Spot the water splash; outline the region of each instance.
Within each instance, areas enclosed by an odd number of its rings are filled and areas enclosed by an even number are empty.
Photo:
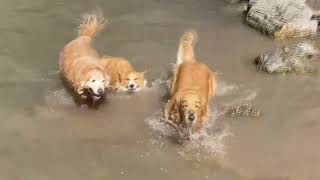
[[[54,112],[57,110],[66,109],[75,108],[76,106],[72,98],[67,92],[65,89],[61,89],[53,91],[52,91],[47,94],[44,99],[45,99],[45,103],[47,108],[52,112]]]
[[[239,90],[239,86],[231,84],[225,83],[227,82],[222,81],[220,82],[219,80],[219,83],[217,87],[216,94],[217,96],[221,96],[232,93],[233,92],[237,90]]]
[[[145,119],[146,124],[153,130],[151,139],[150,141],[153,146],[157,146],[160,148],[168,148],[172,142],[180,144],[176,149],[178,154],[187,159],[194,159],[198,160],[224,157],[226,154],[226,149],[225,142],[228,136],[233,136],[227,122],[222,121],[223,117],[230,106],[242,102],[249,102],[254,100],[257,96],[257,92],[254,90],[245,88],[240,85],[231,84],[221,81],[219,84],[216,95],[219,99],[223,98],[225,102],[215,103],[211,105],[211,114],[213,115],[201,132],[191,135],[190,140],[186,141],[182,139],[180,135],[170,126],[164,123],[164,118],[163,109],[157,111],[152,115]],[[160,87],[169,87],[169,80],[156,80],[149,89],[157,89]],[[164,103],[163,105],[160,107],[164,107]]]
[[[151,141],[153,145],[157,145],[162,146],[159,148],[165,147],[168,142],[163,138],[174,140],[178,144],[182,144],[177,149],[177,154],[178,154],[187,159],[191,159],[195,158],[198,160],[212,158],[225,155],[225,146],[224,142],[226,137],[227,137],[231,134],[228,127],[224,125],[222,126],[216,126],[215,119],[218,117],[212,117],[202,131],[196,134],[190,135],[190,140],[186,141],[182,139],[176,131],[170,126],[164,123],[163,124],[164,116],[162,110],[159,110],[151,116],[145,119],[146,124],[152,129],[154,133],[158,134],[153,137]],[[217,113],[211,113],[214,114],[219,114]]]

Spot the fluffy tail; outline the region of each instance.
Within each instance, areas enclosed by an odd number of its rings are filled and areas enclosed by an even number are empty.
[[[105,20],[101,12],[94,12],[96,13],[85,14],[82,16],[81,21],[78,32],[78,36],[88,36],[93,38],[94,37],[101,31],[103,30],[107,22],[107,20]]]
[[[197,38],[197,34],[195,31],[191,30],[189,30],[184,33],[180,39],[180,42],[177,55],[177,65],[181,64],[185,62],[195,61],[195,59],[194,48],[198,39]]]

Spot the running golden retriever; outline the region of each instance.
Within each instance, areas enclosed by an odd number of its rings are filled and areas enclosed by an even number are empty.
[[[195,60],[194,49],[197,39],[197,34],[193,31],[187,31],[181,36],[177,57],[176,68],[172,79],[170,91],[170,98],[165,107],[165,119],[169,124],[174,125],[179,128],[187,129],[194,133],[199,131],[208,120],[210,115],[209,106],[209,102],[215,94],[216,86],[216,80],[214,75],[207,65],[206,65]]]
[[[117,57],[107,57],[109,58],[104,58],[103,57],[102,62],[104,69],[105,74],[110,76],[111,78],[110,85],[110,89],[115,91],[119,90],[123,91],[136,92],[142,89],[146,86],[147,81],[146,81],[144,76],[145,72],[137,72],[134,68],[126,59]]]
[[[79,28],[78,37],[67,44],[62,51],[60,55],[60,71],[62,76],[70,85],[80,99],[83,100],[89,99],[90,101],[93,100],[93,102],[100,100],[104,97],[105,93],[105,88],[108,86],[110,78],[104,74],[103,70],[103,66],[101,64],[101,59],[98,53],[92,46],[92,42],[97,33],[101,31],[104,27],[106,22],[102,16],[95,14],[87,14],[83,16],[82,21]]]

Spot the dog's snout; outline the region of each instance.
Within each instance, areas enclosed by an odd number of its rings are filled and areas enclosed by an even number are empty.
[[[101,96],[104,92],[104,90],[102,89],[98,89],[99,96],[100,94]]]
[[[195,119],[195,112],[193,110],[189,110],[191,111],[188,111],[188,120],[190,121],[194,121]]]
[[[196,113],[192,110],[189,110],[188,113],[190,115],[194,115]]]
[[[129,84],[129,88],[134,88],[134,84]]]

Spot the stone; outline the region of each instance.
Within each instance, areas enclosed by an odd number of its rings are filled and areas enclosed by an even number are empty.
[[[253,105],[248,103],[245,103],[235,106],[228,110],[227,115],[231,117],[246,117],[257,118],[261,116],[261,110],[260,110]]]
[[[314,12],[305,2],[305,0],[250,0],[247,14],[246,19],[246,23],[253,27],[270,36],[277,39],[285,39],[301,37],[314,37],[317,35],[318,21],[311,18],[314,16]]]
[[[255,59],[255,61],[258,70],[266,72],[271,74],[276,73],[289,74],[287,73],[302,74],[311,73],[316,71],[315,62],[319,61],[320,57],[319,50],[312,44],[308,42],[300,42],[300,43],[288,45],[272,50],[271,51],[261,55]]]

